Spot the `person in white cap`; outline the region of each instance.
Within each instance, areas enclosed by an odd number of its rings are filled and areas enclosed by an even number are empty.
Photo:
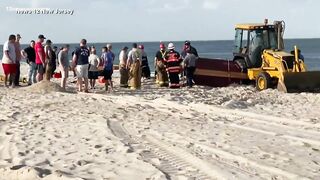
[[[180,82],[179,75],[181,71],[181,67],[180,65],[182,61],[182,60],[179,53],[176,50],[175,52],[175,47],[173,43],[169,43],[168,48],[169,51],[168,52],[165,57],[166,67],[166,69],[169,74],[169,78],[170,82],[169,87],[172,88],[180,88]]]

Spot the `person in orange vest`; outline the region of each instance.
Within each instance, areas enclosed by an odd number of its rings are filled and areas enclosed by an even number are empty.
[[[166,69],[169,74],[170,83],[169,86],[171,88],[180,88],[180,80],[179,75],[181,72],[181,68],[180,63],[181,65],[182,60],[179,53],[176,50],[175,52],[175,47],[173,43],[169,43],[168,48],[169,51],[168,52],[165,57],[165,59]]]

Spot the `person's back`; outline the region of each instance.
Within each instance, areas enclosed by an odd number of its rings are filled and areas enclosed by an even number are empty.
[[[112,51],[108,51],[107,54],[108,68],[110,70],[112,70],[113,69],[113,65],[115,57],[114,53]]]
[[[95,54],[91,54],[89,57],[89,65],[90,63],[89,71],[98,71],[99,59],[99,57]]]
[[[119,66],[122,67],[126,67],[126,63],[128,63],[126,61],[128,57],[126,50],[121,50],[120,54],[119,55]]]
[[[141,55],[142,59],[142,66],[148,66],[148,57],[146,52],[144,50],[142,53],[142,57]]]
[[[68,57],[68,53],[64,51],[60,51],[58,55],[59,65],[60,65],[65,68],[69,68],[70,64]]]
[[[42,62],[39,54],[41,54],[42,58],[42,59],[46,59],[45,58],[44,54],[45,55],[44,49],[41,42],[37,42],[35,46],[36,58],[36,64],[38,64],[42,65]]]
[[[16,60],[16,53],[15,46],[14,44],[9,42],[10,41],[6,41],[4,44],[3,49],[3,54],[2,63],[7,64],[15,64]],[[10,62],[9,60],[10,59],[6,58],[5,53],[7,51],[11,60]]]
[[[81,46],[81,47],[76,49],[75,54],[77,57],[76,65],[88,65],[89,63],[89,57],[90,53],[88,48],[85,46]]]
[[[184,60],[184,63],[186,67],[187,84],[190,89],[193,85],[193,80],[194,74],[196,67],[195,68],[196,62],[196,60],[199,58],[195,56],[191,51],[190,49],[187,53],[187,54]]]
[[[194,54],[190,53],[187,53],[186,58],[185,56],[184,63],[185,63],[187,67],[195,67],[196,62],[197,58]]]

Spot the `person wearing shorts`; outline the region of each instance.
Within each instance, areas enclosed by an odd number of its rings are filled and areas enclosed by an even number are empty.
[[[16,53],[15,46],[16,36],[14,35],[10,35],[8,41],[5,42],[3,48],[3,53],[2,64],[5,76],[4,82],[5,86],[5,87],[9,87],[8,84],[9,77],[12,81],[13,79],[14,81],[17,68],[16,65]],[[12,82],[11,87],[14,88],[15,86],[14,82],[13,84]]]
[[[98,68],[100,63],[100,58],[96,55],[96,51],[95,47],[92,47],[91,49],[91,53],[89,57],[89,72],[88,77],[90,81],[90,83],[91,89],[95,89],[96,80],[98,79],[99,72]]]
[[[59,67],[61,74],[61,87],[64,89],[66,89],[66,85],[67,79],[69,75],[69,68],[70,64],[69,62],[68,55],[69,45],[65,45],[61,51],[59,52],[58,57]]]
[[[76,72],[78,80],[78,91],[81,92],[83,83],[84,82],[85,87],[84,92],[88,93],[88,78],[89,62],[89,58],[90,52],[88,48],[87,47],[87,41],[84,39],[83,38],[80,42],[80,48],[77,48],[73,56],[73,62],[76,66]]]
[[[44,48],[42,44],[46,38],[42,35],[39,35],[38,38],[38,40],[35,46],[36,58],[36,65],[37,77],[37,82],[39,82],[43,80],[43,76],[45,72],[45,53]]]
[[[112,51],[112,45],[110,44],[108,44],[106,48],[105,46],[103,49],[103,53],[101,57],[101,58],[104,63],[104,68],[103,72],[105,81],[106,79],[105,86],[105,90],[108,91],[108,85],[110,85],[110,89],[112,92],[113,88],[112,76],[113,72],[113,65],[115,57],[114,53]]]

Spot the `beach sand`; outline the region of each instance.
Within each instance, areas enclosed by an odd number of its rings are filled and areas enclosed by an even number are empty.
[[[246,179],[320,179],[320,94],[305,93],[287,94],[272,90],[257,92],[254,87],[236,85],[224,88],[195,87],[191,89],[184,88],[176,90],[156,87],[151,80],[144,81],[142,89],[137,91],[117,88],[119,79],[115,78],[116,86],[114,93],[105,93],[102,84],[89,94],[76,93],[75,83],[68,83],[68,92],[64,92],[55,84],[45,83],[14,89],[7,89],[0,84],[0,178],[4,180],[62,179],[125,179],[129,180],[144,179]]]

